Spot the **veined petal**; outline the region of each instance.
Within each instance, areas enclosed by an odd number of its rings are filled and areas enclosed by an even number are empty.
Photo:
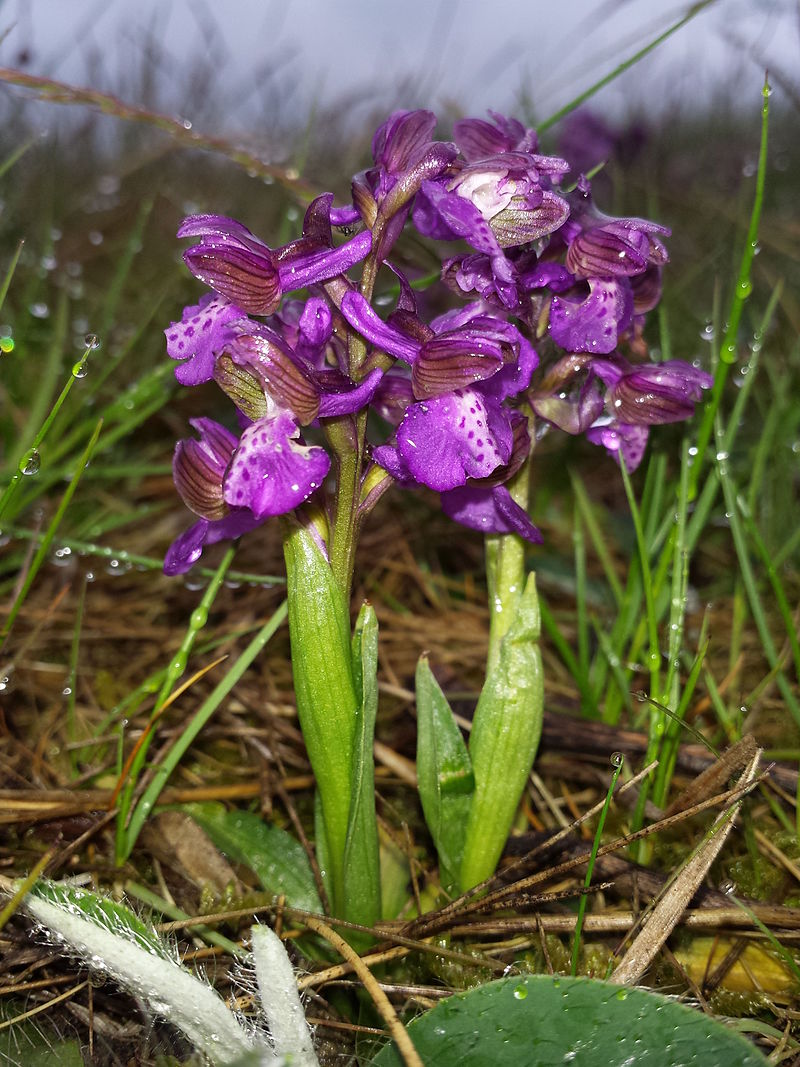
[[[492,488],[466,486],[441,493],[442,510],[451,518],[465,526],[485,534],[502,534],[513,533],[532,543],[543,543],[542,535],[526,513],[513,499],[506,486],[496,486]]]
[[[281,296],[280,279],[273,255],[268,248],[258,251],[224,238],[203,238],[201,242],[183,252],[184,261],[191,272],[208,286],[252,314],[267,315],[275,311],[279,305]]]
[[[483,398],[477,389],[461,389],[410,406],[397,430],[397,448],[410,473],[416,481],[441,492],[464,484],[468,478],[484,478],[508,461],[512,450],[513,432],[509,417],[495,401]]]
[[[223,353],[216,361],[214,369],[213,378],[223,391],[234,403],[239,411],[250,421],[255,421],[266,416],[270,407],[262,385],[258,378],[245,367],[236,364],[228,353]]]
[[[478,337],[474,331],[456,331],[433,337],[422,346],[412,369],[412,383],[414,395],[419,399],[436,396],[490,377],[503,366],[503,350],[501,344],[490,338]]]
[[[224,475],[238,442],[236,437],[221,425],[208,418],[191,419],[191,425],[200,433],[200,441],[192,438],[179,441],[176,446],[173,461],[173,477],[179,494],[188,508],[196,514],[210,520],[219,520],[227,514],[228,508],[223,498],[222,488]]]
[[[242,308],[215,294],[206,294],[197,305],[184,308],[181,322],[173,322],[165,331],[168,355],[175,360],[185,360],[175,370],[176,379],[184,385],[195,385],[212,379],[216,358],[237,334],[231,325],[238,320],[247,320]]]
[[[301,424],[308,424],[316,418],[319,410],[319,392],[309,372],[299,364],[274,332],[265,327],[257,334],[238,337],[231,349],[233,361],[252,371],[261,382],[264,392],[281,407],[289,409]]]
[[[246,507],[258,519],[289,512],[303,502],[320,486],[330,467],[330,459],[323,448],[305,445],[300,439],[299,427],[288,411],[280,411],[253,424],[244,430],[224,482],[224,498],[231,507]]]

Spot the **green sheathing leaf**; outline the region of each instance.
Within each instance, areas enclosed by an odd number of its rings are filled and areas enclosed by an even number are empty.
[[[449,891],[457,887],[470,809],[475,787],[471,761],[467,748],[448,702],[430,668],[427,657],[421,656],[416,671],[417,728],[417,763],[418,789],[426,822],[438,852],[442,887]]]
[[[530,573],[515,619],[500,645],[499,658],[487,676],[474,716],[469,749],[475,781],[475,795],[470,809],[460,878],[463,891],[479,883],[494,872],[509,832],[538,747],[543,718],[543,672],[539,646],[540,616],[534,574]]]
[[[278,827],[267,824],[255,813],[244,811],[227,811],[222,804],[210,802],[187,805],[182,808],[205,830],[216,846],[237,862],[244,864],[256,874],[264,889],[276,895],[284,895],[290,906],[319,914],[323,911],[308,858],[302,846],[293,836]]]
[[[344,918],[371,927],[381,916],[379,851],[375,802],[373,743],[378,700],[377,679],[378,651],[378,623],[373,607],[365,602],[360,610],[352,642],[352,656],[355,691],[360,702],[357,712],[354,737],[351,803],[344,857]]]
[[[299,528],[291,531],[283,543],[287,570],[287,593],[294,682],[299,718],[307,750],[317,782],[325,827],[334,914],[342,915],[344,898],[344,856],[349,825],[354,743],[358,707],[352,671],[349,614],[343,595],[309,530]]]
[[[765,1067],[768,1061],[745,1039],[709,1017],[658,994],[584,978],[556,978],[546,975],[505,978],[450,997],[410,1024],[408,1032],[423,1062],[441,1067],[484,1067],[488,1064],[534,1067],[571,1063],[586,1067],[675,1067],[729,1064],[738,1067]],[[374,1067],[401,1067],[402,1062],[393,1045],[386,1045],[373,1060]]]

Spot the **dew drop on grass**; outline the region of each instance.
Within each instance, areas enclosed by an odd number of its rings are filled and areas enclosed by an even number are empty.
[[[35,449],[30,449],[25,455],[20,462],[19,469],[23,475],[30,476],[35,475],[40,471],[41,460],[39,452]]]
[[[190,618],[191,625],[194,630],[202,629],[206,625],[208,618],[208,611],[203,607],[199,607],[192,612]]]
[[[86,377],[88,370],[85,359],[81,359],[74,364],[72,368],[72,374],[74,378],[79,379]]]
[[[610,761],[614,768],[621,768],[624,763],[624,753],[616,751],[611,754]]]
[[[84,343],[87,348],[91,350],[94,350],[100,347],[100,341],[97,335],[93,333],[87,333],[84,338]]]

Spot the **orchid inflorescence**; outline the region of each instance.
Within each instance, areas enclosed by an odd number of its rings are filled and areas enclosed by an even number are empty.
[[[569,192],[561,187],[569,168],[565,159],[538,153],[536,132],[499,114],[456,122],[453,143],[432,140],[436,117],[429,111],[397,111],[379,128],[372,141],[374,166],[352,178],[352,204],[335,208],[332,194],[319,195],[307,209],[300,238],[273,250],[235,219],[200,214],[185,219],[178,236],[197,239],[183,256],[191,272],[212,290],[165,332],[179,382],[191,386],[214,379],[236,405],[240,427],[235,434],[207,417],[192,420],[199,437],[178,443],[173,470],[179,494],[199,520],[170,546],[165,565],[168,574],[188,571],[206,544],[237,537],[272,517],[325,498],[325,482],[341,444],[332,443],[326,428],[349,420],[355,450],[359,450],[358,417],[370,412],[369,445],[361,448],[359,523],[390,483],[436,490],[449,517],[484,533],[515,533],[532,543],[541,540],[539,532],[505,487],[530,454],[531,422],[586,436],[634,469],[642,459],[650,425],[687,419],[712,378],[682,361],[649,362],[643,335],[645,316],[659,302],[667,228],[642,219],[605,217],[593,204],[589,180],[581,176]],[[429,293],[417,297],[407,276],[389,257],[408,223],[442,258],[441,282],[455,307],[426,319]],[[389,268],[398,297],[386,320],[375,310],[374,284],[380,266]],[[360,285],[347,277],[361,263]],[[336,245],[336,230],[348,238]]]
[[[371,763],[377,700],[377,620],[367,603],[352,630],[350,600],[356,542],[363,520],[390,485],[438,491],[446,515],[486,535],[487,579],[491,603],[486,680],[474,712],[468,746],[424,655],[417,668],[417,780],[423,812],[439,857],[441,885],[447,892],[464,891],[491,876],[502,852],[535,756],[542,724],[543,688],[535,575],[527,570],[524,545],[543,539],[527,513],[531,445],[549,427],[589,438],[632,471],[642,460],[650,425],[687,419],[712,379],[683,361],[650,362],[643,333],[646,314],[659,303],[666,228],[639,218],[611,218],[597,211],[585,176],[566,189],[567,161],[539,153],[536,132],[500,115],[456,122],[453,143],[432,140],[436,118],[429,111],[398,111],[377,130],[372,143],[374,165],[352,178],[352,203],[337,208],[330,192],[315,198],[306,211],[301,237],[273,250],[237,221],[217,215],[190,216],[178,232],[196,242],[183,253],[190,271],[213,290],[165,332],[181,384],[215,381],[237,407],[237,433],[204,416],[192,421],[199,438],[178,442],[174,459],[175,486],[198,520],[168,548],[165,571],[186,573],[208,544],[239,537],[272,517],[281,516],[297,712],[317,785],[316,846],[333,913],[365,927],[381,915],[379,844]],[[408,226],[442,264],[432,278],[409,278],[397,241]]]

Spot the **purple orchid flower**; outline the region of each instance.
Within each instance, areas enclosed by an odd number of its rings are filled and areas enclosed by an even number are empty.
[[[284,294],[341,275],[369,253],[372,242],[370,231],[363,231],[340,247],[332,248],[317,236],[306,236],[274,251],[236,220],[217,215],[197,215],[186,218],[178,231],[178,237],[200,237],[199,241],[184,252],[184,259],[192,274],[248,314],[269,315],[278,309]],[[306,217],[307,223],[318,227],[320,206],[330,211],[332,196],[326,193],[309,207]]]
[[[468,478],[485,478],[510,461],[513,442],[511,412],[501,402],[525,390],[539,359],[529,342],[509,323],[484,315],[477,304],[434,320],[428,339],[420,340],[383,321],[359,294],[349,293],[342,302],[342,313],[349,323],[379,349],[412,365],[412,390],[418,401],[409,405],[396,431],[395,443],[377,447],[373,457],[403,485],[420,484],[442,492],[465,484]]]
[[[652,425],[682,421],[692,417],[696,402],[702,400],[702,392],[714,385],[711,375],[683,361],[671,360],[656,364],[643,364],[632,366],[620,357],[613,360],[596,359],[592,363],[592,370],[607,386],[606,408],[622,423],[634,425]]]
[[[274,405],[266,416],[250,424],[238,438],[224,427],[208,418],[190,420],[200,438],[178,441],[173,460],[173,474],[176,487],[185,504],[201,519],[174,542],[168,551],[165,563],[166,573],[185,573],[200,557],[204,546],[248,532],[269,518],[292,511],[311,496],[321,485],[330,468],[330,460],[324,449],[305,444],[300,437],[300,428],[291,413]]]

